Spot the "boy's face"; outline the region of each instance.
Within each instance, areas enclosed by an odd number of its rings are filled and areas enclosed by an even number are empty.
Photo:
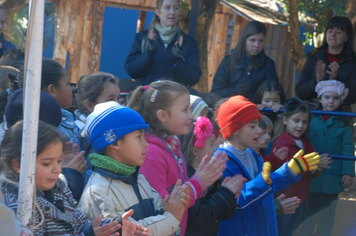
[[[263,149],[267,148],[271,140],[272,129],[268,128],[263,130],[262,130],[260,135],[258,139],[258,147],[259,149]]]
[[[148,146],[148,144],[144,138],[144,133],[146,132],[142,129],[143,130],[137,130],[130,133],[126,135],[122,138],[117,141],[117,144],[119,147],[117,158],[113,158],[115,159],[119,162],[130,166],[141,166],[144,162],[145,157],[146,159],[146,149]]]
[[[38,189],[42,191],[50,190],[54,187],[60,173],[62,169],[61,162],[62,153],[63,147],[62,143],[59,140],[58,142],[48,145],[42,153],[38,155],[36,159],[35,176],[35,183]]]
[[[244,150],[248,147],[256,149],[258,143],[258,139],[261,133],[261,129],[259,126],[259,121],[258,119],[254,119],[235,132],[236,137],[232,142],[233,146],[240,150]]]

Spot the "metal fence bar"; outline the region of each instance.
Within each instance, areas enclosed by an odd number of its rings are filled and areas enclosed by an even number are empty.
[[[315,110],[311,110],[311,113],[315,115],[321,115],[332,116],[349,117],[355,117],[356,119],[356,113],[348,112],[331,111]],[[259,111],[261,112],[272,112],[274,111],[270,108],[265,108],[262,110]],[[276,113],[283,113],[285,109],[281,109]]]

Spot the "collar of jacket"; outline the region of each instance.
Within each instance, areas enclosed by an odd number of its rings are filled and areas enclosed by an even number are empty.
[[[127,184],[133,185],[133,184],[137,182],[139,171],[139,167],[136,167],[136,171],[130,176],[127,176],[116,174],[107,170],[101,168],[95,167],[93,167],[93,171],[94,171],[103,176],[106,177],[113,179],[119,180]]]

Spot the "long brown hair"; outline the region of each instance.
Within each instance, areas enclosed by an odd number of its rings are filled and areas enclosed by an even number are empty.
[[[147,88],[147,89],[142,86],[140,86],[134,90],[129,102],[128,107],[133,109],[139,113],[150,126],[155,131],[162,134],[166,133],[170,135],[170,131],[164,128],[161,123],[157,116],[157,110],[165,110],[170,112],[170,108],[173,103],[175,99],[184,94],[189,94],[188,90],[182,85],[178,83],[168,80],[164,80],[151,83]]]
[[[267,31],[265,25],[262,23],[258,21],[249,21],[244,27],[238,42],[231,56],[230,61],[231,70],[235,73],[237,69],[237,65],[243,61],[243,57],[246,56],[246,42],[247,38],[253,35],[262,33],[265,37]],[[264,52],[263,48],[262,51],[257,55],[253,57],[252,62],[252,66],[260,66],[262,62],[261,61],[261,56]]]

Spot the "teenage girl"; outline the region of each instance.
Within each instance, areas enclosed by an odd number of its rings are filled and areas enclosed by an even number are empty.
[[[58,177],[61,172],[61,160],[63,148],[63,136],[52,126],[41,121],[39,123],[37,149],[37,153],[35,169],[35,186],[36,184],[35,214],[30,223],[34,225],[32,229],[35,235],[102,235],[120,235],[117,232],[121,227],[116,220],[107,220],[101,221],[101,217],[92,223],[75,205],[75,201],[69,188]],[[21,166],[21,147],[23,128],[23,122],[19,121],[6,132],[1,147],[1,165],[3,168],[0,178],[1,189],[4,196],[4,204],[16,212],[18,209],[18,197],[20,169],[25,167]],[[147,231],[148,230],[127,220],[133,211],[123,215],[122,220],[124,227],[121,235],[134,235],[135,231],[138,229],[141,235],[148,235]]]
[[[306,153],[314,152],[314,148],[308,137],[309,135],[309,124],[311,119],[311,115],[310,111],[305,104],[303,104],[298,100],[294,98],[290,98],[285,105],[285,110],[283,114],[281,123],[276,125],[280,127],[275,134],[272,146],[272,150],[275,148],[279,149],[284,147],[288,147],[288,155],[284,160],[271,153],[266,160],[272,163],[272,171],[278,169],[283,164],[290,161],[295,154],[301,149]],[[300,181],[290,186],[282,192],[287,198],[296,196],[300,199],[301,203],[295,214],[287,215],[282,215],[277,217],[279,235],[291,235],[297,227],[306,217],[306,202],[312,176],[311,171],[302,173]],[[320,155],[321,160],[320,161],[319,168],[323,168],[325,162],[327,162],[325,165],[329,164],[330,159],[325,157],[325,155]]]
[[[129,54],[126,59],[125,68],[128,74],[135,79],[138,84],[143,85],[147,85],[156,80],[161,78],[165,78],[188,86],[192,86],[198,83],[201,73],[199,62],[199,47],[195,39],[184,33],[179,25],[180,4],[180,0],[157,0],[155,14],[148,30],[137,33],[131,47]]]
[[[191,183],[191,197],[190,206],[194,205],[196,199],[200,198],[201,194],[211,185],[222,176],[222,172],[226,167],[225,163],[227,160],[225,153],[218,153],[212,158],[205,156],[194,175],[188,180],[186,164],[184,157],[181,151],[180,142],[176,135],[183,135],[188,134],[192,123],[193,116],[190,110],[190,99],[188,91],[184,86],[175,82],[166,80],[151,83],[148,87],[139,86],[134,92],[129,103],[129,107],[139,112],[145,120],[150,126],[149,131],[145,133],[145,138],[149,145],[147,149],[147,156],[145,161],[140,170],[145,176],[153,188],[163,197],[171,191],[176,181],[180,179]],[[186,211],[181,223],[181,234],[185,236],[185,232],[187,221],[187,213]]]
[[[324,170],[323,174],[312,180],[308,197],[308,215],[313,215],[327,208],[327,212],[322,212],[313,217],[315,223],[318,227],[311,227],[316,229],[315,235],[331,235],[335,212],[335,204],[331,204],[338,199],[338,194],[352,185],[355,174],[355,166],[353,161],[339,160],[332,160],[331,169]],[[316,151],[323,153],[343,155],[354,156],[353,129],[351,121],[337,116],[330,116],[314,115],[311,120],[310,139],[314,146]],[[318,83],[315,89],[321,109],[325,111],[340,111],[342,103],[348,95],[349,91],[341,81],[331,80],[326,80]]]
[[[243,183],[247,180],[237,174],[236,176],[218,180],[208,189],[208,193],[202,198],[196,201],[195,205],[188,209],[188,222],[186,236],[202,235],[209,236],[216,236],[219,230],[220,225],[220,221],[228,219],[234,215],[237,204],[236,199],[240,194]],[[182,144],[182,150],[187,162],[188,177],[192,177],[195,173],[201,161],[205,155],[212,156],[217,148],[215,141],[217,140],[213,132],[213,126],[211,122],[207,117],[199,116],[188,134],[179,136]]]
[[[277,75],[274,61],[265,54],[264,49],[265,38],[267,31],[265,26],[263,23],[256,21],[251,21],[244,26],[244,27],[238,42],[232,54],[224,57],[214,77],[211,91],[222,97],[230,97],[234,95],[241,95],[252,100],[256,92],[256,91],[265,80],[273,80],[278,81],[278,77]]]

